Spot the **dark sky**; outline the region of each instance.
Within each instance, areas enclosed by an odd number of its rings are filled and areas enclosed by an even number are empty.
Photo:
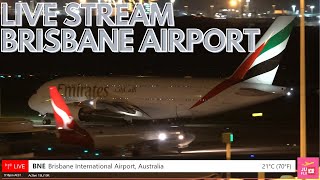
[[[264,11],[271,10],[272,8],[272,4],[275,4],[277,7],[277,9],[286,9],[291,10],[291,6],[292,4],[296,4],[298,9],[300,0],[251,0],[253,7],[260,11]],[[177,6],[178,7],[182,7],[187,4],[188,4],[190,8],[200,10],[209,9],[210,4],[212,4],[216,6],[214,7],[220,8],[227,7],[227,2],[230,0],[176,0]],[[305,0],[306,4],[314,5],[316,6],[315,11],[319,9],[319,1],[317,0]],[[167,1],[165,0],[159,0],[162,1]]]
[[[191,9],[195,10],[208,11],[211,4],[215,5],[216,8],[226,8],[229,0],[175,0],[176,2],[176,7],[179,8],[183,8],[184,5],[188,5]],[[252,4],[252,8],[253,7],[260,12],[270,10],[272,9],[272,4],[275,4],[277,7],[277,9],[286,9],[291,10],[291,6],[292,4],[296,4],[298,9],[299,7],[299,0],[251,0]],[[319,13],[319,0],[305,0],[307,6],[308,5],[315,5],[316,7],[314,11]],[[51,2],[60,2],[64,4],[67,1],[79,1],[77,0],[46,0],[44,1]],[[15,1],[16,0],[2,0],[3,2],[7,2],[6,1],[11,3]],[[160,2],[168,2],[171,0],[157,0]],[[87,1],[93,2],[96,0],[88,0]],[[28,0],[23,0],[26,1],[30,1]],[[241,0],[244,1],[246,0]]]

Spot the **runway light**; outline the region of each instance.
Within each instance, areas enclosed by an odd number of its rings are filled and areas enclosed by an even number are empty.
[[[160,133],[158,137],[159,140],[162,141],[166,140],[167,139],[167,135],[164,133]]]
[[[250,158],[255,158],[255,156],[256,155],[252,154],[251,153]]]
[[[87,150],[82,151],[85,153],[86,153],[90,152]]]
[[[263,113],[252,113],[252,117],[263,117]]]
[[[233,142],[234,141],[234,137],[232,133],[230,135],[230,142]]]
[[[101,154],[97,152],[96,151],[95,156],[99,156]]]
[[[48,147],[47,149],[48,151],[52,151],[54,149],[52,147]]]
[[[179,135],[178,138],[179,140],[183,140],[184,138],[184,136],[183,135]]]

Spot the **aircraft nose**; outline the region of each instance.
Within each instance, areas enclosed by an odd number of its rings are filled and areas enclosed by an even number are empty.
[[[36,110],[35,103],[36,98],[36,94],[34,94],[29,98],[28,103],[28,105],[31,109]]]

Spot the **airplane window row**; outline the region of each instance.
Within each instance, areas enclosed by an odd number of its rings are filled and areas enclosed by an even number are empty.
[[[154,84],[153,85],[147,84],[143,84],[141,85],[106,85],[106,87],[130,87],[145,88],[156,88],[161,86]],[[193,86],[189,85],[171,85],[168,87],[173,88],[190,88]]]
[[[121,98],[111,98],[114,100],[128,100],[130,98],[123,98],[119,97]]]
[[[188,98],[185,100],[188,102],[194,101],[198,101],[198,99],[194,99]]]
[[[191,88],[191,86],[189,85],[171,85],[170,88]]]
[[[172,98],[145,98],[145,100],[150,101],[173,101],[176,99]]]

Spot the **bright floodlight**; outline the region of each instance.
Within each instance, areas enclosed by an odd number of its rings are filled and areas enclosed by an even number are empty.
[[[93,106],[94,105],[94,101],[90,101],[89,104]]]
[[[171,3],[175,3],[175,0],[170,0]]]
[[[179,135],[178,138],[179,140],[183,140],[184,138],[184,136],[183,135]]]
[[[287,92],[287,96],[291,96],[293,94],[291,92]]]
[[[166,140],[167,139],[167,135],[164,133],[160,133],[158,137],[159,140],[162,141]]]
[[[229,3],[230,6],[233,7],[237,6],[237,1],[235,0],[230,0]]]
[[[311,12],[312,15],[313,13],[313,11],[315,7],[316,6],[312,5],[310,6]]]
[[[296,7],[296,5],[292,5],[292,9],[293,13],[295,13]]]

